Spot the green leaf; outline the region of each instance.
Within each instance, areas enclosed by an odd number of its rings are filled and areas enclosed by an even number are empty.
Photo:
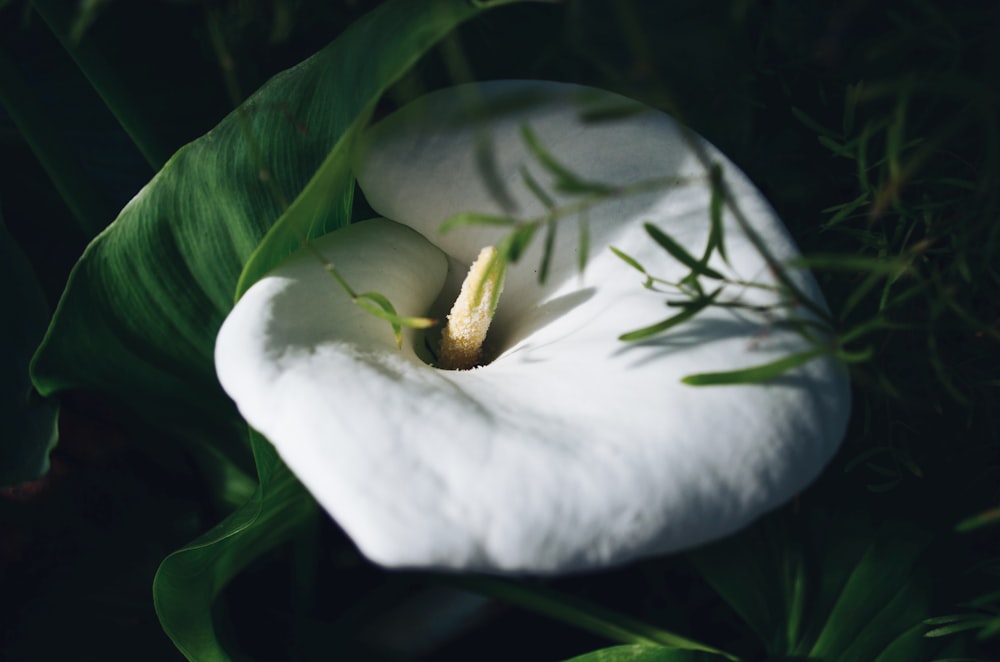
[[[585,269],[589,259],[590,243],[590,237],[589,222],[586,213],[582,213],[579,218],[579,223],[578,225],[579,233],[577,261],[578,272],[582,274]]]
[[[390,323],[393,329],[397,347],[402,347],[402,327],[425,329],[436,325],[437,321],[431,318],[402,316],[398,315],[394,307],[387,297],[377,292],[367,292],[359,294],[355,297],[355,303],[369,313]]]
[[[708,267],[688,253],[681,245],[652,223],[645,223],[644,227],[651,238],[675,259],[691,269],[694,273],[714,279],[723,279],[722,274]]]
[[[553,176],[556,189],[564,193],[606,195],[614,188],[603,184],[586,180],[578,176],[557,160],[551,153],[547,151],[529,125],[522,125],[521,130],[522,139],[540,165]]]
[[[627,264],[641,273],[641,274],[649,276],[644,267],[634,258],[613,246],[610,246],[610,250],[618,257]]]
[[[853,159],[854,155],[850,146],[842,144],[836,140],[825,136],[818,136],[817,138],[819,143],[831,151],[834,155]]]
[[[575,627],[598,634],[612,640],[639,647],[663,650],[710,653],[713,657],[738,662],[739,658],[722,650],[649,624],[626,615],[576,597],[561,593],[542,586],[508,579],[470,575],[440,576],[439,581],[452,584],[464,590],[480,593],[540,614]]]
[[[201,662],[227,661],[231,659],[217,637],[212,616],[212,605],[229,581],[257,557],[282,543],[315,514],[314,501],[280,460],[271,445],[257,433],[250,431],[250,442],[257,462],[259,486],[248,501],[215,527],[186,546],[170,555],[161,563],[153,583],[154,605],[164,631],[187,658]]]
[[[1000,506],[998,506],[984,511],[964,519],[956,525],[955,531],[960,532],[966,532],[975,530],[987,525],[994,525],[1000,521]]]
[[[539,284],[544,284],[547,280],[555,244],[556,226],[556,222],[550,219],[546,223],[546,231],[543,245],[544,247],[542,261],[539,269],[538,280]]]
[[[365,124],[375,100],[447,31],[480,10],[461,0],[395,0],[372,10],[321,52],[271,80],[208,134],[179,150],[149,184],[122,211],[113,224],[90,245],[73,272],[49,330],[33,362],[32,375],[38,389],[45,395],[73,387],[108,390],[151,419],[169,421],[174,427],[201,430],[216,439],[241,439],[242,422],[214,376],[213,349],[216,332],[232,306],[239,281],[241,291],[301,244],[300,240],[338,227],[348,222],[353,184],[347,157],[355,134]],[[394,36],[385,48],[372,49],[387,33]]]
[[[489,226],[512,227],[516,225],[516,220],[508,216],[501,216],[476,213],[460,213],[446,220],[439,228],[439,232],[445,233],[459,227],[472,226]]]
[[[790,108],[793,115],[808,128],[821,135],[837,137],[837,134],[832,130],[827,128],[811,117],[798,107],[794,106]]]
[[[424,53],[459,24],[490,5],[464,3],[459,0],[399,0],[386,4],[369,13],[329,47],[327,59],[337,67],[327,75],[339,86],[340,96],[327,101],[339,117],[340,137],[302,192],[270,230],[248,261],[239,278],[237,298],[285,257],[296,250],[303,240],[327,233],[348,222],[354,183],[350,168],[350,155],[357,137],[367,125],[377,99],[422,57]],[[371,44],[380,42],[387,33],[393,35],[391,48],[372,49]]]
[[[840,204],[822,209],[822,213],[837,212],[821,226],[824,230],[832,228],[853,214],[857,210],[870,202],[869,194],[863,192],[850,202]]]
[[[965,631],[976,629],[980,629],[984,623],[988,621],[988,617],[980,615],[965,615],[960,617],[954,617],[961,619],[924,632],[922,636],[929,638],[935,638],[947,636]],[[934,619],[928,619],[924,624],[933,624]]]
[[[645,645],[622,645],[598,650],[571,658],[568,662],[706,662],[724,660],[728,658],[718,655],[704,652]]]
[[[917,567],[917,562],[928,541],[924,534],[905,524],[886,524],[880,528],[863,556],[858,560],[845,584],[841,587],[823,628],[809,652],[810,656],[825,659],[875,659],[902,634],[906,633],[926,619],[930,604],[923,576]]]
[[[813,510],[807,520],[775,515],[729,540],[696,551],[689,556],[704,578],[764,642],[769,658],[841,660],[895,660],[926,659],[921,629],[930,607],[927,577],[918,563],[930,538],[907,523],[888,522],[875,529],[864,515],[858,512]]]
[[[824,349],[817,349],[800,352],[765,364],[737,370],[711,373],[702,373],[685,376],[681,382],[693,386],[705,386],[756,383],[771,380],[793,369],[827,353]]]
[[[775,518],[768,518],[750,529],[722,542],[707,546],[690,554],[689,558],[707,582],[760,639],[769,653],[776,655],[795,647],[797,633],[790,633],[793,624],[801,622],[801,577],[804,571],[801,545],[792,540],[783,522]]]
[[[723,173],[721,165],[713,162],[710,172],[711,195],[710,200],[710,231],[707,249],[699,264],[705,265],[710,257],[713,250],[718,250],[724,261],[728,264],[728,257],[725,249],[723,215],[725,204],[725,191],[723,183]]]
[[[58,438],[57,422],[58,408],[54,402],[37,397],[32,387],[28,367],[32,352],[44,333],[49,317],[49,310],[41,287],[27,259],[8,232],[0,216],[0,301],[8,312],[8,319],[0,327],[0,341],[4,348],[0,387],[0,423],[4,431],[0,439],[0,487],[12,486],[36,479],[48,470],[48,457]]]
[[[498,248],[505,260],[515,264],[520,258],[529,245],[539,227],[538,223],[531,223],[522,226],[504,238]]]
[[[551,210],[556,207],[555,200],[547,193],[539,182],[534,178],[526,167],[521,167],[520,172],[523,181],[529,190],[547,209]]]
[[[668,330],[691,319],[704,309],[711,305],[721,292],[721,286],[708,295],[685,303],[683,310],[677,314],[655,324],[623,334],[618,339],[622,341],[631,342],[645,340]]]

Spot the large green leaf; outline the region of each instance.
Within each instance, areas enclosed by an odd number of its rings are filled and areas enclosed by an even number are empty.
[[[34,362],[34,378],[46,393],[74,387],[105,388],[154,418],[201,427],[224,418],[232,426],[241,424],[214,376],[212,353],[217,329],[232,306],[238,280],[248,285],[298,246],[303,237],[316,236],[348,222],[354,181],[347,165],[354,134],[364,126],[376,99],[442,36],[484,6],[459,0],[394,0],[369,13],[329,47],[293,69],[274,78],[208,135],[182,149],[88,250],[75,269],[50,331]],[[164,560],[154,583],[154,601],[164,629],[186,656],[200,660],[229,659],[215,635],[211,606],[221,590],[247,563],[285,539],[311,510],[311,501],[265,440],[250,436],[261,484],[250,500],[214,529]],[[268,170],[272,184],[261,183],[258,173]]]
[[[927,617],[930,603],[924,574],[919,571],[918,562],[926,548],[929,536],[908,525],[887,523],[875,528],[862,516],[850,513],[814,513],[807,524],[788,526],[778,514],[735,537],[692,553],[690,558],[708,582],[758,636],[771,656],[829,660],[888,660],[901,651],[926,652],[915,628]]]
[[[350,154],[355,138],[368,123],[376,100],[433,45],[460,23],[485,8],[519,2],[524,0],[465,0],[416,0],[408,2],[390,2],[354,25],[349,32],[332,45],[333,57],[341,66],[336,75],[351,93],[348,102],[350,124],[309,183],[275,224],[247,263],[237,287],[237,296],[241,295],[280,260],[299,247],[304,237],[314,237],[334,229],[340,224],[330,224],[329,210],[349,201],[353,183],[350,167]]]
[[[314,513],[313,501],[277,456],[270,443],[251,431],[251,444],[256,458],[260,483],[257,489],[247,502],[214,528],[191,543],[167,557],[162,563],[154,580],[153,593],[156,610],[165,631],[189,659],[205,662],[231,659],[217,638],[212,618],[212,603],[225,585],[251,561],[283,542]]]
[[[598,650],[572,658],[566,662],[720,662],[728,658],[710,653],[646,645],[622,645]]]
[[[871,543],[854,566],[846,582],[835,594],[836,599],[821,631],[809,651],[809,656],[832,660],[876,659],[896,640],[909,641],[905,636],[929,616],[930,603],[925,574],[919,571],[917,563],[928,541],[926,536],[910,526],[901,524],[886,524],[879,528]]]
[[[38,398],[32,389],[28,366],[32,351],[44,332],[49,316],[49,310],[44,295],[30,264],[10,235],[0,217],[0,300],[9,315],[7,321],[0,326],[0,340],[4,348],[0,378],[0,423],[4,431],[0,439],[0,487],[14,485],[35,479],[48,469],[48,453],[57,440],[57,407],[55,403]]]
[[[398,0],[386,3],[366,15],[327,48],[297,66],[273,78],[209,133],[181,149],[89,247],[74,269],[51,326],[33,361],[32,376],[39,391],[47,395],[68,388],[102,389],[116,395],[144,415],[182,429],[207,431],[217,439],[239,437],[240,420],[215,379],[212,356],[215,335],[232,304],[243,267],[254,256],[244,283],[258,277],[296,247],[301,235],[319,235],[348,222],[354,182],[345,162],[355,132],[365,123],[375,100],[449,30],[484,7],[461,0]],[[257,246],[280,217],[281,221],[259,251]]]

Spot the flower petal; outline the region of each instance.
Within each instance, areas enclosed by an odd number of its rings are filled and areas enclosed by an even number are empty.
[[[831,360],[815,360],[765,384],[692,389],[678,381],[688,374],[758,365],[810,347],[797,333],[773,323],[789,313],[783,308],[769,319],[714,306],[680,327],[646,342],[626,345],[617,336],[670,315],[661,294],[641,288],[641,277],[606,249],[613,243],[668,280],[687,273],[645,234],[643,222],[653,222],[698,256],[708,235],[709,183],[679,128],[666,116],[648,110],[605,125],[580,122],[575,101],[583,88],[553,84],[503,83],[478,87],[492,108],[515,93],[533,101],[490,120],[498,171],[521,214],[543,213],[544,207],[526,190],[519,172],[525,166],[542,182],[550,181],[520,139],[520,125],[528,121],[556,157],[584,178],[623,186],[655,175],[689,177],[686,185],[608,201],[589,212],[592,256],[583,277],[576,274],[577,225],[569,218],[560,224],[551,279],[541,288],[535,280],[540,250],[536,245],[511,272],[493,329],[496,360],[471,371],[441,371],[422,363],[410,338],[402,351],[396,350],[387,323],[363,317],[310,256],[298,255],[249,290],[223,326],[216,345],[219,378],[249,422],[272,441],[287,464],[372,560],[387,565],[517,572],[561,572],[606,566],[698,544],[731,533],[789,498],[815,478],[840,444],[850,406],[845,372]],[[431,243],[388,221],[369,221],[338,232],[320,241],[345,276],[389,297],[402,314],[425,314],[444,285],[445,261],[434,244],[450,255],[453,273],[501,235],[495,229],[463,228],[441,238],[436,231],[445,217],[462,212],[504,213],[477,170],[476,145],[483,135],[457,100],[467,92],[447,89],[409,106],[376,126],[358,161],[359,182],[374,208],[421,232]],[[711,147],[699,142],[723,167],[734,198],[778,261],[798,255],[782,224],[742,174]],[[729,266],[715,258],[711,266],[733,277],[772,282],[765,262],[727,214],[725,221]],[[776,303],[774,291],[733,288],[724,296],[763,305]],[[822,300],[808,272],[790,274],[806,295]],[[604,103],[622,98],[596,92]]]

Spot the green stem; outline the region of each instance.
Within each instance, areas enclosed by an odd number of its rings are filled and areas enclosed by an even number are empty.
[[[733,662],[741,662],[739,657],[710,646],[670,632],[594,604],[541,587],[528,585],[522,582],[482,576],[441,576],[436,579],[462,589],[492,597],[538,613],[553,619],[624,644],[638,644],[662,646],[673,649],[700,651],[721,656]]]
[[[90,40],[85,37],[77,42],[71,35],[74,18],[69,4],[59,0],[34,0],[33,7],[62,45],[152,168],[156,172],[166,163],[172,151],[162,141],[149,123],[145,121],[135,102],[134,96],[128,93],[103,56]]]
[[[0,104],[4,107],[22,136],[54,184],[60,196],[75,218],[87,238],[95,236],[115,217],[115,208],[89,183],[90,179],[72,148],[62,139],[61,134],[53,129],[56,125],[35,95],[13,60],[6,50],[0,49]]]

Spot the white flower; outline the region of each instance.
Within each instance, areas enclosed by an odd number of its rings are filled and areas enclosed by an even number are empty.
[[[498,82],[434,92],[371,128],[356,163],[358,180],[371,206],[390,220],[365,221],[319,239],[314,245],[358,291],[377,291],[388,297],[402,316],[446,313],[462,277],[483,246],[498,243],[508,229],[468,225],[440,235],[440,223],[460,212],[508,213],[481,173],[482,155],[492,153],[497,181],[502,182],[519,218],[542,215],[546,208],[524,183],[522,167],[544,186],[552,179],[526,147],[520,129],[527,123],[552,155],[586,180],[621,186],[659,176],[685,178],[688,183],[604,202],[587,213],[590,259],[582,275],[578,273],[579,223],[571,217],[560,221],[548,280],[543,287],[536,282],[543,244],[541,235],[509,273],[490,336],[495,358],[485,366],[465,371],[439,370],[424,362],[421,336],[408,330],[398,350],[389,324],[359,309],[326,273],[314,254],[302,250],[250,289],[227,318],[216,343],[218,377],[249,423],[266,436],[299,479],[372,561],[389,566],[548,573],[602,567],[692,546],[732,533],[795,495],[815,478],[840,444],[850,407],[846,375],[833,359],[819,358],[766,383],[699,388],[680,383],[685,375],[759,365],[811,347],[799,334],[734,308],[712,307],[665,334],[640,343],[623,343],[618,336],[671,315],[663,293],[642,288],[642,277],[608,250],[612,244],[668,280],[689,273],[650,239],[642,223],[653,222],[697,256],[703,252],[709,229],[710,188],[702,163],[693,156],[675,121],[649,108],[616,120],[588,123],[579,118],[580,98],[608,106],[627,102],[609,93],[556,83]],[[722,165],[732,196],[776,259],[784,262],[798,254],[779,219],[741,172],[708,144],[700,143]],[[711,266],[733,278],[773,284],[773,274],[727,212],[725,237],[729,266],[715,255]],[[729,285],[722,298],[764,305],[776,303],[774,290]],[[493,116],[475,123],[462,101],[473,88]],[[789,272],[795,284],[815,301],[823,300],[809,273]],[[771,321],[805,312],[778,307]]]

